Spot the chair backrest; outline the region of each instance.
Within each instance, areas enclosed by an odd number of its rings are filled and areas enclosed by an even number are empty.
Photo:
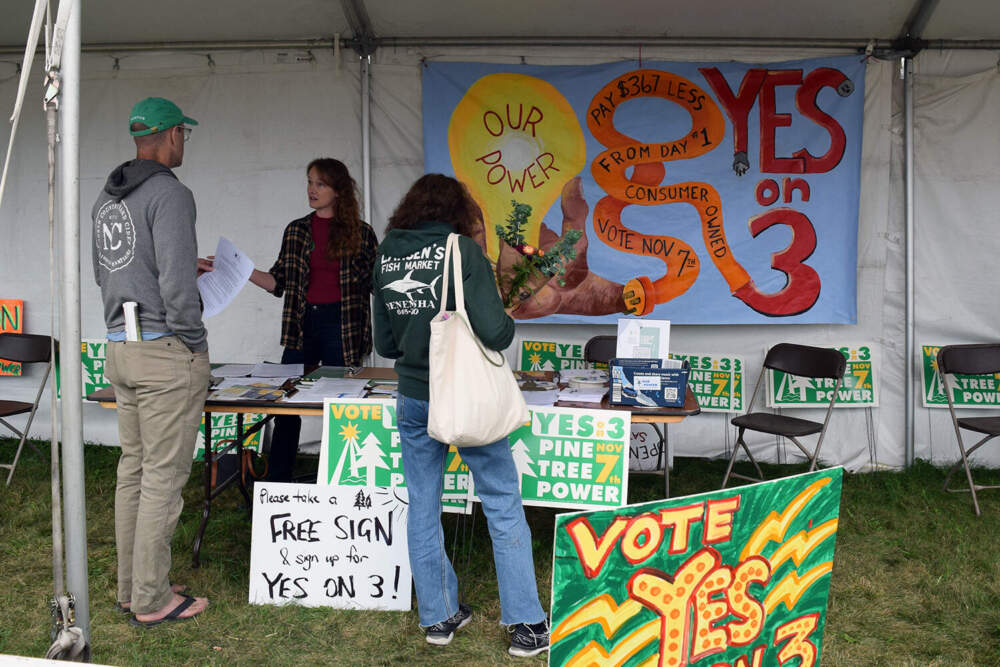
[[[842,378],[846,369],[846,360],[843,354],[834,348],[824,348],[788,343],[779,343],[770,348],[765,358],[764,367],[773,369],[799,376],[815,378]]]
[[[50,337],[45,335],[14,333],[0,333],[0,358],[23,363],[48,362],[50,358]]]
[[[584,348],[584,359],[588,362],[595,362],[606,363],[616,356],[617,336],[613,335],[599,335],[589,339]]]
[[[941,347],[937,356],[938,369],[942,373],[971,375],[993,373],[1000,371],[1000,344],[988,344],[950,345]]]

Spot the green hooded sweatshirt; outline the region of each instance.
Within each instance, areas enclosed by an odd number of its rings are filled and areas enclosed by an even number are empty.
[[[424,222],[414,229],[390,231],[377,249],[374,270],[374,347],[381,356],[396,359],[395,369],[399,377],[399,392],[405,396],[429,401],[428,372],[430,321],[439,311],[447,236],[454,231],[449,224],[438,222]],[[505,313],[490,263],[478,245],[470,237],[460,236],[459,247],[461,252],[465,305],[472,328],[486,348],[497,350],[505,350],[513,339],[515,328],[512,318]],[[454,289],[450,284],[447,305],[449,310],[454,310]]]

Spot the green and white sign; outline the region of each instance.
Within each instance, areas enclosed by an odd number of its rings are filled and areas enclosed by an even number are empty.
[[[1000,402],[1000,373],[984,375],[952,374],[949,380],[953,402],[956,407],[996,409]],[[922,345],[922,373],[923,407],[940,407],[947,408],[948,404],[944,391],[944,385],[937,367],[937,355],[942,345]]]
[[[626,500],[631,414],[624,412],[535,406],[532,410],[531,421],[509,435],[512,454],[518,470],[524,504],[565,508],[617,507]],[[323,444],[320,456],[320,484],[405,486],[394,401],[379,399],[328,399],[324,406]],[[458,450],[450,448],[446,457],[444,475],[444,500],[460,501],[469,498],[476,500],[471,475]]]
[[[593,365],[585,361],[583,351],[585,344],[548,341],[522,340],[519,347],[519,369],[534,371],[557,371],[568,369],[588,368]]]
[[[846,359],[846,371],[840,388],[837,392],[836,408],[878,407],[878,395],[875,377],[876,357],[875,348],[870,343],[837,347]],[[775,370],[767,370],[767,405],[772,408],[785,407],[796,408],[819,407],[824,408],[828,406],[837,382],[831,378],[809,378],[799,377]]]
[[[742,412],[744,400],[744,363],[742,357],[729,355],[684,353],[669,353],[671,359],[688,360],[690,367],[688,384],[698,401],[700,407],[703,412]]]
[[[107,341],[103,339],[86,339],[81,341],[80,349],[81,361],[82,394],[83,398],[90,394],[110,386],[110,382],[105,375],[107,348]],[[57,396],[61,396],[61,388],[60,367],[57,359],[55,366]]]
[[[81,340],[81,368],[83,397],[85,397],[110,385],[110,381],[105,377],[105,368],[107,356],[107,340]]]
[[[230,440],[236,439],[237,433],[237,413],[212,413],[211,421],[212,425],[211,438],[214,452],[224,448]],[[194,455],[195,461],[204,458],[205,436],[205,421],[203,413],[201,422],[196,438],[196,445]],[[262,428],[243,441],[243,448],[261,453],[262,447]],[[265,418],[265,414],[255,413],[245,413],[243,417],[243,426],[244,432]]]

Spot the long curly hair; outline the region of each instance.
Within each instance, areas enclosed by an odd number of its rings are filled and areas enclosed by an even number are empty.
[[[463,184],[454,178],[440,174],[427,174],[418,179],[404,196],[389,219],[387,231],[395,229],[413,229],[422,222],[434,221],[448,223],[458,233],[474,238],[482,234],[482,213]]]
[[[332,259],[349,257],[358,252],[361,246],[362,228],[363,223],[360,216],[357,186],[343,162],[332,158],[319,158],[310,162],[307,168],[307,175],[310,170],[315,169],[319,180],[332,188],[336,194],[334,205],[334,219],[336,227],[331,229],[326,250],[328,256]]]

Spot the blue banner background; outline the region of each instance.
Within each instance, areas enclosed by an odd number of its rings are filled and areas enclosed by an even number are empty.
[[[773,293],[785,286],[786,274],[771,268],[771,255],[782,251],[793,240],[790,227],[776,224],[753,238],[748,227],[748,219],[779,207],[790,207],[808,216],[816,232],[816,249],[805,262],[820,274],[821,288],[817,302],[802,314],[787,316],[765,316],[733,296],[705,246],[698,215],[690,205],[626,206],[621,223],[641,233],[674,236],[691,245],[702,264],[697,280],[686,292],[658,306],[647,316],[680,324],[805,323],[856,323],[857,232],[865,66],[862,57],[846,56],[754,65],[734,62],[643,62],[641,68],[664,70],[686,78],[712,97],[725,116],[725,136],[716,148],[698,157],[667,162],[663,185],[688,181],[705,181],[720,193],[725,233],[734,258],[746,269],[761,292]],[[817,107],[837,121],[847,135],[844,153],[837,166],[827,173],[761,173],[760,98],[755,99],[748,120],[749,171],[740,177],[733,170],[734,136],[732,123],[705,77],[699,71],[699,67],[717,67],[735,94],[749,69],[802,70],[803,78],[816,68],[838,69],[854,83],[854,92],[843,98],[830,86],[819,89]],[[451,115],[469,87],[488,73],[511,72],[540,78],[552,84],[566,98],[575,112],[586,142],[586,162],[580,174],[589,211],[586,228],[589,244],[587,259],[592,272],[619,284],[637,276],[662,277],[666,267],[660,259],[621,252],[600,242],[593,228],[594,205],[606,194],[590,175],[591,161],[606,149],[587,129],[587,108],[598,91],[619,75],[640,68],[634,61],[590,66],[524,66],[478,63],[426,63],[423,78],[423,126],[426,171],[455,175],[447,142]],[[613,118],[615,129],[641,142],[673,142],[691,131],[691,118],[684,108],[666,99],[647,97],[621,103]],[[774,153],[777,158],[787,157],[804,148],[813,156],[823,156],[830,147],[830,134],[820,125],[798,112],[795,97],[797,86],[775,86],[775,113],[791,115],[791,126],[776,128]],[[773,179],[780,185],[785,176],[807,180],[811,197],[806,203],[796,191],[788,204],[781,197],[770,207],[758,203],[755,191],[760,180]],[[558,314],[528,321],[537,322],[613,323],[623,314],[588,316]],[[562,216],[558,199],[542,218],[546,226],[561,234]],[[487,233],[492,234],[494,225],[504,220],[487,220]]]

